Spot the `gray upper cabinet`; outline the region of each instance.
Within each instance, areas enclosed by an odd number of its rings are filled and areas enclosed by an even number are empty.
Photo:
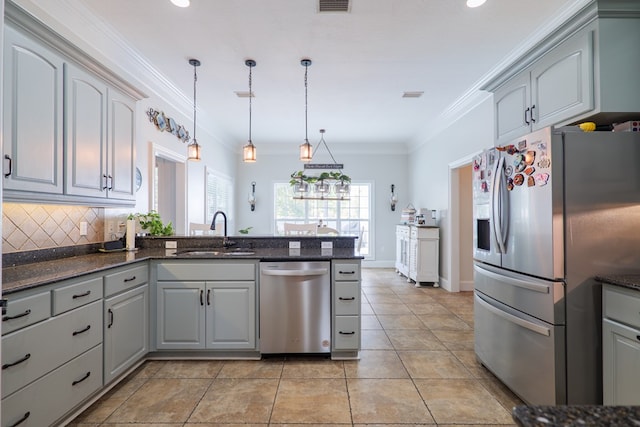
[[[107,85],[83,70],[70,64],[65,64],[65,105],[67,117],[66,122],[66,190],[68,194],[99,197],[106,197],[109,182],[112,177],[108,175],[106,166],[107,154]]]
[[[3,101],[4,177],[3,186],[5,190],[14,190],[63,194],[62,160],[63,156],[63,58],[53,51],[37,43],[10,27],[6,26],[4,36],[4,60]]]
[[[105,83],[83,70],[70,64],[65,64],[65,103],[67,117],[66,124],[66,193],[73,195],[134,200],[135,143],[134,134],[135,104],[130,98],[108,87]]]
[[[4,173],[3,184],[5,201],[26,202],[53,202],[57,204],[80,204],[96,206],[133,206],[135,202],[135,101],[144,98],[144,94],[46,27],[12,3],[7,3],[5,11],[3,82],[3,105]]]
[[[637,71],[640,67],[640,50],[636,47],[640,36],[640,1],[594,0],[566,23],[529,50],[500,74],[481,88],[494,93],[496,143],[505,143],[525,134],[547,126],[560,126],[573,124],[588,120],[603,124],[635,119],[640,108],[640,89],[637,84]]]

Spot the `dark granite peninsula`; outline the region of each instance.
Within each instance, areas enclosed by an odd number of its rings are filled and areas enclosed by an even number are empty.
[[[597,426],[617,427],[628,426],[640,426],[640,406],[627,406],[623,407],[617,406],[518,406],[513,409],[512,415],[514,420],[518,426],[524,427]]]
[[[596,280],[605,283],[626,288],[633,290],[640,291],[640,275],[615,275],[611,276],[596,276]]]

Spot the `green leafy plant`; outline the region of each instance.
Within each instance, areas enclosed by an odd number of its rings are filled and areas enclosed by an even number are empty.
[[[240,234],[249,234],[249,232],[253,227],[249,226],[251,227],[247,227],[243,229],[238,230]]]
[[[343,174],[340,172],[323,172],[318,176],[313,176],[305,175],[303,171],[294,171],[290,176],[290,180],[289,182],[291,186],[305,182],[311,184],[318,182],[316,181],[333,180],[338,181],[343,183],[347,183],[351,182],[351,178],[347,175]]]
[[[139,213],[129,215],[127,219],[137,219],[142,229],[148,231],[151,236],[169,236],[174,234],[173,226],[171,222],[164,225],[158,212],[154,211],[145,214]]]

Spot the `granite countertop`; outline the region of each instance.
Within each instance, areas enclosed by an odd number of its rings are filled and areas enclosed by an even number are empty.
[[[331,249],[307,248],[290,250],[286,248],[265,248],[261,247],[246,249],[253,253],[246,255],[227,255],[235,249],[226,250],[219,248],[214,248],[219,254],[188,255],[180,253],[192,249],[203,249],[194,244],[192,248],[184,247],[176,250],[155,247],[147,248],[142,248],[136,251],[97,252],[97,249],[90,253],[16,265],[8,265],[2,269],[2,292],[6,294],[53,283],[59,281],[151,259],[191,259],[195,260],[212,259],[223,259],[227,260],[244,259],[256,259],[262,261],[322,260],[341,259],[362,259],[363,257],[355,254],[353,248],[335,248]]]
[[[640,291],[640,275],[613,275],[609,276],[596,276],[596,280],[609,284],[627,288],[638,291]]]
[[[594,406],[589,405],[585,406],[580,405],[572,406],[517,406],[513,409],[512,414],[513,418],[517,425],[523,427],[598,426],[616,427],[629,426],[640,426],[640,406]]]

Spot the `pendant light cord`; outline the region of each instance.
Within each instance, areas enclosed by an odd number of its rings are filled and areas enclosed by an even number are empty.
[[[307,95],[307,84],[308,80],[307,76],[308,72],[308,68],[309,64],[305,62],[305,74],[304,78],[305,90],[305,141],[308,142],[308,120]]]
[[[252,125],[251,127],[252,121],[252,99],[253,95],[252,90],[252,70],[253,66],[249,65],[250,72],[249,73],[249,142],[251,145],[252,141]]]
[[[197,73],[196,68],[198,64],[194,62],[194,76],[193,97],[193,101],[194,99],[193,108],[194,112],[193,114],[194,120],[193,139],[197,144],[196,135],[196,91]]]

